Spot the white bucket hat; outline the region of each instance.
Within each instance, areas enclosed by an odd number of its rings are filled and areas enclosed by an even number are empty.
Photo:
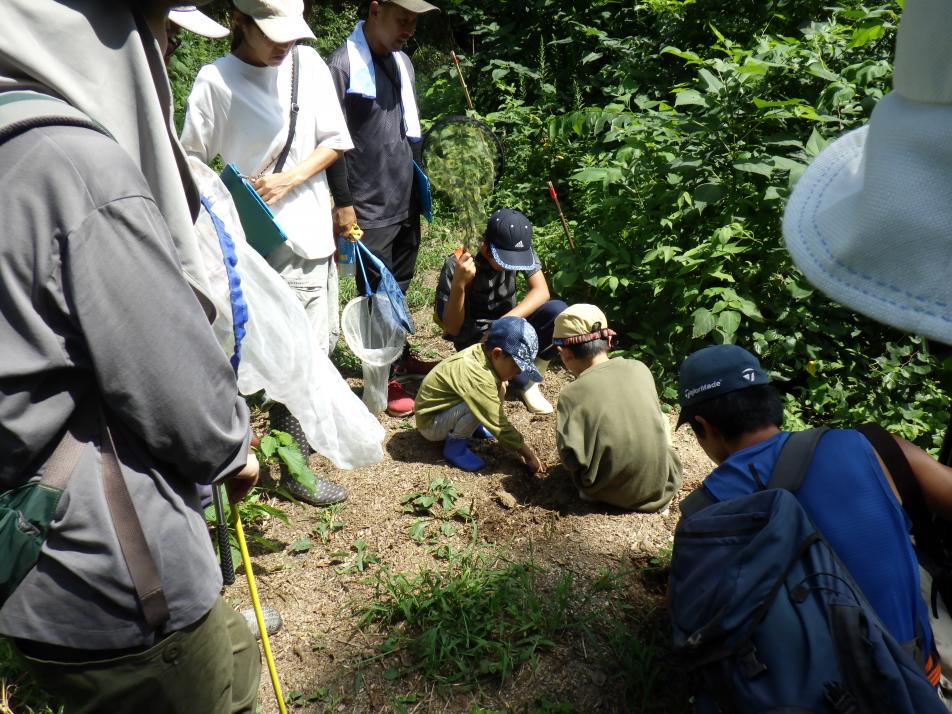
[[[195,5],[184,5],[175,7],[169,11],[168,17],[170,21],[184,29],[199,35],[219,40],[229,34],[228,28],[220,24],[202,12],[197,9]]]
[[[303,39],[317,39],[303,18],[304,7],[303,0],[234,0],[234,5],[237,10],[253,18],[264,35],[273,42],[281,44]]]
[[[948,39],[952,34],[952,3],[947,0],[907,0],[898,31],[893,92],[882,98],[874,110],[868,126],[849,132],[826,147],[803,174],[792,193],[783,218],[783,232],[790,255],[811,283],[838,302],[883,323],[952,345],[952,55],[948,50]]]

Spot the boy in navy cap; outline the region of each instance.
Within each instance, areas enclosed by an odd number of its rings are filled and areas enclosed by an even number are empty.
[[[435,314],[447,337],[459,351],[478,342],[493,322],[506,315],[525,318],[535,331],[541,348],[536,365],[542,374],[556,354],[551,340],[555,318],[568,307],[563,301],[551,299],[547,283],[532,245],[532,224],[524,214],[504,207],[493,213],[488,222],[483,242],[475,257],[464,251],[460,256],[448,255],[441,272],[435,296]],[[514,380],[512,386],[531,412],[542,414],[551,413],[553,409],[536,384],[521,376]],[[525,273],[528,290],[521,301],[516,300],[516,273]]]
[[[478,471],[486,463],[468,448],[468,438],[498,438],[503,445],[518,452],[531,473],[542,471],[541,463],[532,449],[507,419],[502,403],[505,383],[521,375],[535,383],[542,379],[533,362],[536,357],[538,344],[535,331],[524,318],[507,316],[496,320],[488,330],[484,341],[470,346],[438,364],[423,380],[416,396],[416,425],[421,434],[430,441],[444,441],[443,456],[454,465],[466,471]]]
[[[915,643],[925,660],[922,664],[932,684],[938,683],[939,667],[926,605],[920,594],[920,579],[916,554],[909,535],[909,522],[897,497],[896,485],[864,434],[852,429],[831,429],[822,434],[796,498],[842,560],[893,637],[901,643]],[[790,432],[781,431],[784,405],[756,357],[740,346],[724,344],[705,347],[689,356],[680,366],[678,391],[681,410],[678,425],[689,423],[701,448],[717,465],[691,499],[690,507],[741,497],[765,488]],[[952,472],[906,440],[894,437],[906,457],[928,503],[952,504]]]

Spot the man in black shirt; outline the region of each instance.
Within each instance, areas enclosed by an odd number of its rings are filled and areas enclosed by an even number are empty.
[[[418,14],[439,9],[423,0],[373,0],[370,4],[367,19],[359,23],[350,38],[329,57],[328,63],[355,148],[328,170],[327,175],[335,205],[334,220],[335,232],[340,235],[356,222],[364,231],[363,242],[393,274],[405,293],[413,275],[420,241],[420,210],[415,186],[413,160],[419,157],[421,138],[415,96],[415,77],[410,59],[402,50],[414,33]],[[399,417],[413,412],[413,400],[394,379],[388,387],[388,413]],[[407,357],[404,371],[423,371],[427,365]],[[375,288],[380,275],[366,265],[371,289]],[[363,277],[358,274],[358,289],[363,290]]]

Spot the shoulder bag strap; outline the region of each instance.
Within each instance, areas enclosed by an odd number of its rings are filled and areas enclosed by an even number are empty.
[[[925,552],[930,554],[939,552],[939,548],[932,525],[932,515],[924,500],[919,484],[912,471],[911,467],[900,446],[889,432],[877,423],[866,423],[856,429],[868,439],[884,463],[900,496],[902,506],[912,522],[914,535],[917,546]]]
[[[289,127],[288,135],[286,143],[275,165],[274,173],[281,173],[289,154],[295,132],[297,118],[299,111],[299,106],[297,102],[298,92],[299,57],[297,44],[292,51],[292,85]]]
[[[146,623],[153,629],[157,629],[169,619],[169,612],[161,581],[126,484],[121,472],[112,437],[101,408],[100,409],[102,452],[103,482],[106,499],[126,564],[129,570]]]
[[[34,128],[49,126],[74,126],[90,129],[111,137],[107,130],[84,113],[62,100],[33,90],[15,90],[0,93],[0,144]]]
[[[813,457],[818,441],[828,431],[828,427],[817,428],[791,434],[784,445],[776,463],[767,485],[768,488],[784,489],[793,493],[797,492],[802,484]]]
[[[715,503],[714,499],[712,499],[702,485],[692,492],[680,502],[679,507],[682,519],[687,518]]]

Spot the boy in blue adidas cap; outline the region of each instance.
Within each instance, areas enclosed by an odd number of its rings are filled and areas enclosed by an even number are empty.
[[[480,341],[493,321],[505,316],[525,317],[535,331],[540,347],[535,364],[540,374],[544,373],[550,361],[557,356],[551,342],[555,318],[568,307],[563,301],[552,298],[537,255],[532,247],[532,224],[523,213],[509,208],[502,208],[494,212],[488,220],[483,242],[474,256],[464,251],[459,256],[451,255],[446,258],[437,285],[434,305],[436,318],[443,330],[445,338],[452,341],[458,351]],[[515,379],[510,390],[519,396],[531,413],[548,414],[554,410],[535,383],[522,376]],[[526,294],[517,301],[516,280],[519,273],[525,276]]]
[[[486,463],[468,448],[468,438],[496,438],[505,446],[519,453],[531,473],[542,472],[541,463],[532,449],[507,419],[503,405],[506,384],[521,374],[537,384],[542,378],[534,364],[538,349],[537,333],[526,320],[520,317],[502,317],[491,324],[483,342],[470,346],[438,364],[424,379],[417,393],[415,414],[417,430],[430,441],[444,441],[443,456],[454,465],[466,471],[478,471]]]

